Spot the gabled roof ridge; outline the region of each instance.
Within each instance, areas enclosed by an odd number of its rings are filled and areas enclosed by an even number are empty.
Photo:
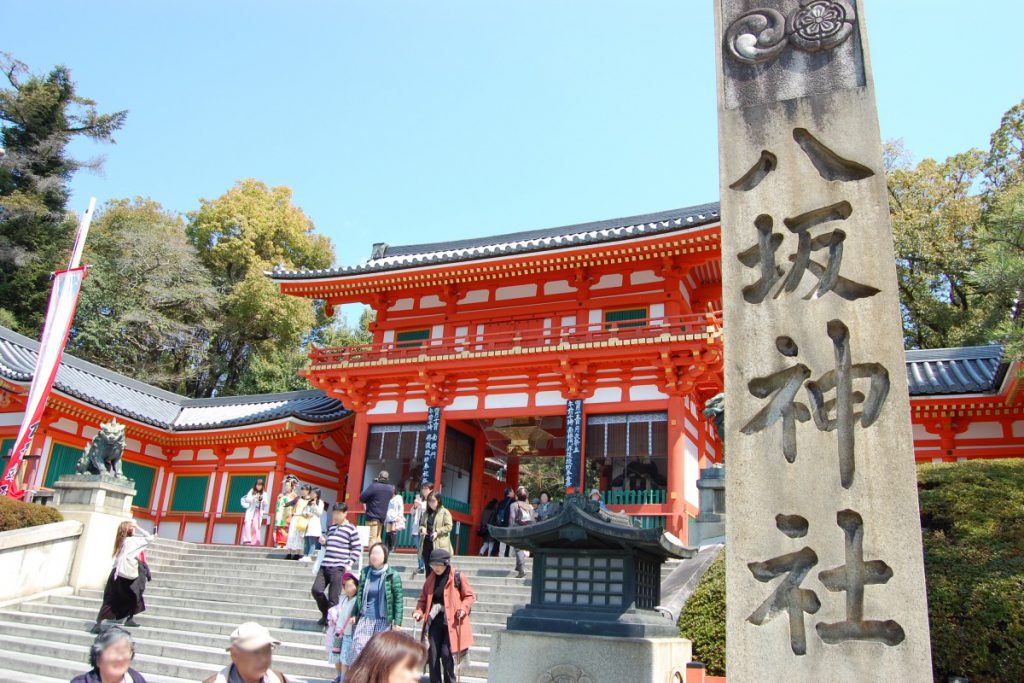
[[[344,418],[348,413],[339,400],[318,389],[310,389],[287,392],[195,399],[161,389],[64,353],[54,385],[56,390],[119,416],[135,420],[166,430],[179,432],[242,426],[290,418],[311,422],[329,422]],[[31,381],[40,343],[0,325],[0,377],[17,382]],[[230,410],[249,406],[254,410]]]
[[[310,280],[324,278],[353,276],[509,256],[657,236],[676,231],[684,231],[720,222],[719,204],[715,202],[672,210],[614,219],[445,242],[401,246],[375,245],[371,258],[360,264],[312,270],[305,269],[293,270],[278,266],[266,274],[275,280]]]
[[[127,388],[179,406],[185,401],[189,399],[183,395],[168,391],[79,358],[66,352],[61,356],[61,364],[69,366],[102,379],[120,384]],[[0,338],[22,345],[37,354],[41,343],[0,325]]]
[[[406,245],[387,245],[382,257],[431,253],[439,251],[452,251],[466,248],[495,245],[515,241],[527,241],[556,236],[568,236],[583,233],[619,228],[625,228],[670,220],[689,215],[717,213],[719,209],[719,202],[704,204],[657,212],[557,226],[447,241]],[[371,258],[367,262],[378,260]]]
[[[209,398],[200,398],[182,397],[182,407],[202,407],[224,405],[234,405],[253,404],[294,400],[304,398],[310,398],[327,395],[321,390],[312,388],[303,390],[296,390],[287,392],[220,396]]]
[[[974,358],[1001,358],[1005,351],[1004,345],[996,343],[960,347],[944,347],[920,349],[906,349],[907,361],[916,362],[928,360],[954,360]]]

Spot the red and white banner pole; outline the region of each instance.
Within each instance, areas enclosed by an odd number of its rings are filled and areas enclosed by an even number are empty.
[[[95,205],[95,198],[91,198],[88,209],[80,222],[67,269],[55,272],[47,313],[22,422],[6,468],[0,481],[0,494],[17,499],[24,498],[25,491],[19,488],[17,477],[18,471],[37,431],[58,369],[74,316],[82,283],[86,275],[87,267],[79,265]]]

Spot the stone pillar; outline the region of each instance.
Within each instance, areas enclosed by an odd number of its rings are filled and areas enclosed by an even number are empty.
[[[727,453],[727,673],[730,683],[754,681],[931,681],[930,649],[917,494],[895,264],[879,130],[862,3],[858,0],[716,0],[721,199]]]
[[[131,508],[136,489],[133,480],[115,478],[108,475],[65,475],[53,485],[56,491],[55,505],[65,519],[81,522],[83,526],[69,580],[69,585],[76,590],[84,588],[103,588],[111,569],[112,555],[117,529],[121,523],[132,519]]]

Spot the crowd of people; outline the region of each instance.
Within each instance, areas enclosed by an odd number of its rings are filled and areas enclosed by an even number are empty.
[[[325,531],[320,520],[325,508],[319,490],[287,476],[274,506],[273,543],[290,551],[287,558],[311,561],[319,548],[311,594],[320,613],[327,661],[335,666],[338,683],[390,683],[420,681],[420,668],[428,669],[431,683],[453,683],[473,641],[470,615],[476,596],[467,577],[452,565],[453,517],[431,485],[423,484],[412,503],[409,524],[417,559],[416,574],[427,573],[412,617],[419,627],[419,640],[402,633],[404,588],[401,574],[387,562],[407,524],[403,497],[389,482],[388,471],[382,471],[360,495],[370,530],[365,566],[361,566],[364,547],[345,503],[331,505],[329,526]],[[98,635],[90,651],[91,671],[74,679],[72,683],[145,683],[143,676],[130,667],[135,655],[133,638],[117,621],[128,627],[139,626],[133,617],[145,610],[143,594],[151,575],[144,553],[153,536],[130,521],[119,526],[112,554],[112,565],[93,632]],[[203,683],[287,683],[287,676],[271,668],[273,648],[280,644],[266,628],[250,621],[237,627],[228,647],[232,663]],[[488,533],[489,525],[521,527],[551,518],[560,508],[546,491],[531,502],[526,487],[506,488],[504,500],[490,503],[480,530],[483,540],[482,555],[498,555],[499,545]],[[262,516],[268,514],[270,503],[262,479],[241,499],[244,511],[243,544],[259,544]],[[515,576],[525,577],[525,552],[515,550]]]

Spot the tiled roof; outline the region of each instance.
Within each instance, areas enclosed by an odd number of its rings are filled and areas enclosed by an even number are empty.
[[[1006,371],[1006,366],[1003,362],[1004,347],[997,345],[972,347],[912,350],[906,351],[906,365],[910,396],[937,396],[951,394],[991,393],[998,390]]]
[[[193,399],[160,389],[64,353],[54,384],[56,390],[113,413],[170,431],[189,431],[251,425],[286,418],[293,418],[308,422],[323,423],[340,419],[350,414],[337,399],[329,398],[320,389],[284,393],[199,399]],[[39,343],[0,326],[0,378],[23,384],[31,380]]]
[[[566,226],[452,241],[400,246],[376,245],[371,258],[362,264],[328,269],[290,271],[278,266],[269,274],[276,280],[296,280],[355,275],[431,265],[475,260],[637,238],[690,229],[719,221],[719,203],[710,203],[675,210]]]

